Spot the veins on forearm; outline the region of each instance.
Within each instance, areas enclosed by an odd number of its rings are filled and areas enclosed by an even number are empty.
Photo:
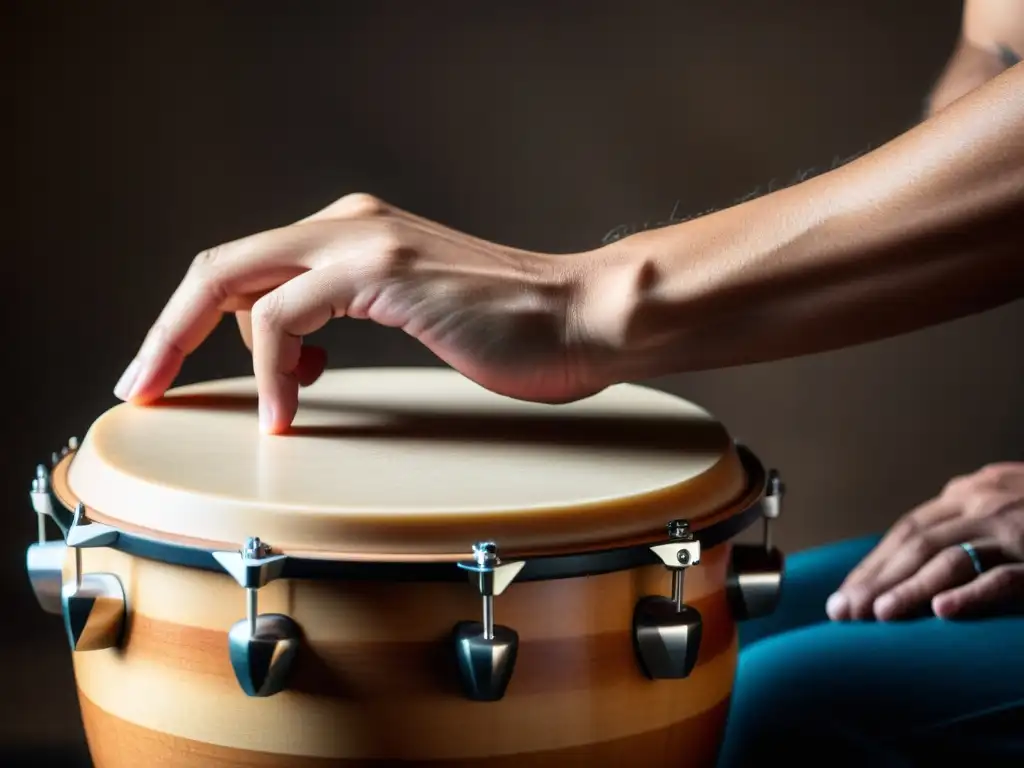
[[[874,147],[869,146],[853,154],[846,156],[835,155],[827,166],[816,166],[799,170],[788,179],[781,182],[779,178],[773,178],[766,184],[760,185],[750,192],[733,201],[730,205],[737,205],[788,187],[794,186],[816,176],[836,169],[864,155]],[[641,232],[671,226],[716,212],[720,208],[710,208],[686,215],[680,215],[681,201],[677,200],[674,204],[670,214],[666,219],[649,220],[639,224],[622,224],[609,231],[601,240],[603,246]]]

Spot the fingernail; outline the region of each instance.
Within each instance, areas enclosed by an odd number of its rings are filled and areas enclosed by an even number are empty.
[[[830,619],[837,621],[845,619],[848,608],[849,602],[845,595],[837,592],[831,595],[827,600],[825,610]]]
[[[890,617],[896,605],[896,600],[892,595],[886,594],[875,600],[873,604],[873,611],[878,619],[884,620]]]
[[[261,399],[259,402],[258,410],[259,426],[260,430],[265,433],[269,433],[273,426],[273,412],[270,406]]]
[[[140,363],[137,357],[131,362],[122,375],[115,386],[114,391],[115,396],[124,401],[128,401],[133,393],[140,369]]]

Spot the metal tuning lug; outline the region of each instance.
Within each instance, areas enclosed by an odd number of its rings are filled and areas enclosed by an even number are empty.
[[[482,622],[464,621],[454,626],[453,637],[459,674],[466,697],[474,701],[497,701],[503,698],[513,673],[517,657],[519,638],[514,629],[494,624],[494,597],[502,594],[518,575],[525,565],[524,561],[501,562],[497,548],[493,542],[481,542],[473,546],[473,561],[457,563],[459,567],[469,572],[470,583],[477,587],[482,597]]]
[[[641,670],[650,680],[686,678],[692,671],[698,658],[702,636],[702,617],[697,609],[683,603],[685,569],[700,563],[701,555],[700,542],[695,539],[686,521],[674,521],[668,525],[669,542],[651,547],[651,551],[662,561],[672,575],[672,596],[646,596],[635,605],[633,619],[634,647]]]
[[[780,599],[784,572],[784,555],[772,544],[772,523],[780,517],[785,488],[778,471],[772,470],[768,476],[765,496],[762,503],[763,521],[763,541],[762,545],[750,544],[734,544],[727,574],[727,597],[734,619],[740,621],[768,616],[774,611]]]
[[[50,472],[43,464],[36,466],[36,472],[31,485],[30,498],[31,504],[39,519],[38,527],[39,541],[46,541],[46,529],[45,522],[46,518],[52,518],[54,514],[53,499],[51,493]]]
[[[240,551],[212,553],[216,560],[246,591],[247,603],[246,617],[233,625],[228,634],[229,655],[236,678],[243,691],[250,697],[269,697],[284,690],[299,647],[301,634],[297,623],[284,614],[260,614],[258,608],[258,590],[281,576],[287,559],[287,555],[272,555],[270,547],[254,537],[247,540]]]
[[[79,446],[79,442],[77,437],[72,436],[66,445],[62,447],[60,451],[51,453],[51,468],[56,466],[62,460],[70,454],[76,452]]]
[[[49,472],[45,466],[39,464],[31,485],[30,498],[37,517],[38,540],[26,549],[26,568],[35,597],[44,611],[56,615],[62,615],[63,566],[67,553],[67,546],[63,540],[48,541],[46,520],[53,517],[53,499],[50,492],[50,479]]]
[[[67,546],[74,549],[74,568],[72,580],[63,585],[61,596],[66,631],[73,651],[91,651],[117,647],[121,643],[126,617],[126,595],[119,579],[111,573],[83,573],[81,549],[105,547],[116,542],[120,532],[106,525],[85,522],[84,506],[80,503],[76,508],[66,539]]]

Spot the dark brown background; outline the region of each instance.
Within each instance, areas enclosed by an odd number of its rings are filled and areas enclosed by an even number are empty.
[[[26,494],[34,464],[114,402],[110,389],[195,252],[216,243],[293,220],[350,191],[367,191],[472,234],[534,249],[567,250],[593,246],[615,225],[699,210],[724,205],[758,187],[882,142],[912,124],[955,39],[960,5],[958,0],[752,3],[741,0],[653,2],[276,2],[9,2],[3,3],[3,48],[11,76],[4,113],[10,140],[3,304],[8,364],[2,494],[8,521],[2,543],[6,717],[0,719],[0,751],[81,740],[61,623],[34,608],[24,575],[22,554],[35,529]],[[947,478],[991,460],[1024,456],[1024,359],[1012,339],[1024,323],[1020,304],[977,318],[854,350],[762,366],[676,377],[657,383],[711,408],[739,436],[785,473],[791,495],[779,539],[789,549],[877,529],[938,490]],[[324,335],[335,365],[433,364],[431,357],[400,333],[339,321]],[[246,353],[228,324],[187,364],[186,380],[248,372]]]

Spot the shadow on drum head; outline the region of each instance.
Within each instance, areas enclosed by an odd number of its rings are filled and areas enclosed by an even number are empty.
[[[281,436],[340,437],[349,439],[390,437],[442,442],[469,440],[478,443],[509,443],[555,445],[676,452],[682,449],[696,453],[721,451],[729,439],[726,429],[716,421],[700,414],[597,414],[567,409],[541,416],[525,414],[508,415],[465,407],[450,411],[440,407],[387,405],[376,406],[307,397],[301,399],[299,423]],[[257,397],[240,395],[169,395],[150,406],[202,410],[257,413]],[[335,421],[329,414],[336,415],[336,423],[302,424],[302,413],[317,414],[317,421]]]

